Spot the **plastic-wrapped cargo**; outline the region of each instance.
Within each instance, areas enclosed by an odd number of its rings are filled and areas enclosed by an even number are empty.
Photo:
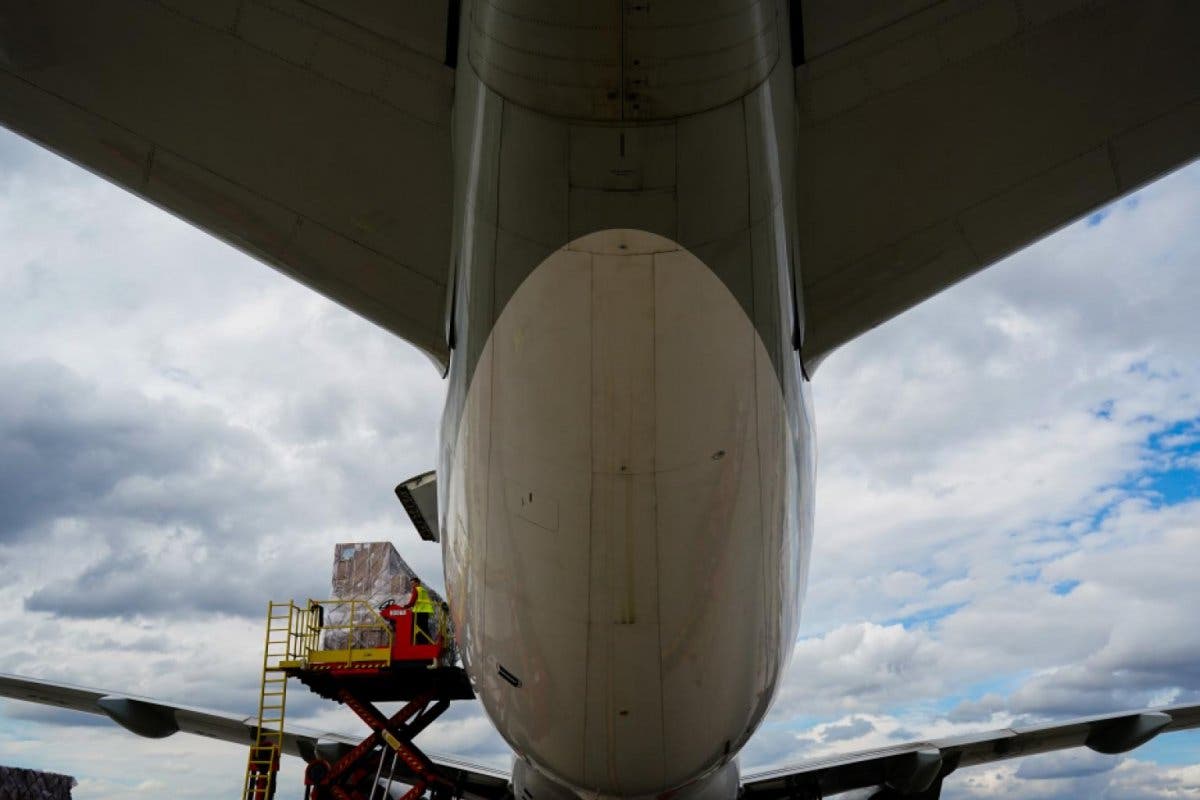
[[[71,789],[78,784],[73,777],[59,774],[19,768],[0,766],[0,800],[71,800]]]
[[[407,564],[390,542],[370,542],[366,543],[343,543],[335,545],[335,557],[332,581],[333,597],[340,599],[363,599],[373,601],[377,606],[389,599],[401,599],[409,594],[416,574]]]
[[[390,542],[368,542],[364,543],[340,543],[335,545],[332,584],[332,599],[336,601],[365,601],[352,604],[348,602],[326,604],[324,623],[325,629],[323,648],[329,650],[380,647],[387,644],[387,633],[377,625],[383,621],[375,612],[389,602],[404,603],[410,595],[413,578],[418,577]],[[449,614],[443,615],[446,628],[447,653],[443,660],[445,664],[453,664],[457,657]],[[440,595],[426,584],[426,589],[436,604],[441,606],[443,601]],[[354,628],[352,640],[350,626],[352,616]]]
[[[390,542],[336,543],[332,577],[332,599],[339,601],[365,601],[361,603],[326,603],[324,624],[326,628],[323,648],[331,649],[380,647],[386,645],[386,635],[382,629],[368,627],[354,631],[353,641],[348,644],[352,615],[354,628],[382,623],[374,612],[391,600],[402,602],[409,595],[415,575]]]

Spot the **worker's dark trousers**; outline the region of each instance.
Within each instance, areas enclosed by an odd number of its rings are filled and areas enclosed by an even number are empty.
[[[433,633],[430,626],[432,614],[425,612],[419,612],[415,614],[414,637],[414,643],[419,644],[427,644],[432,642],[434,638]]]

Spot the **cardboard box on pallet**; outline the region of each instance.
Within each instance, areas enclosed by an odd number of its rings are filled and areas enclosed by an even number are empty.
[[[349,627],[351,623],[351,603],[326,605],[324,624],[327,629],[322,647],[326,649],[365,648],[386,646],[388,636],[384,629],[374,626],[383,622],[375,612],[390,601],[403,604],[411,593],[413,579],[416,575],[390,542],[340,543],[335,545],[331,596],[335,600],[360,600],[366,602],[354,604],[353,626],[369,626],[355,631],[351,641]],[[447,615],[446,620],[448,645],[444,663],[453,664],[457,658],[452,627]],[[426,584],[426,588],[436,603],[442,604],[442,597]]]

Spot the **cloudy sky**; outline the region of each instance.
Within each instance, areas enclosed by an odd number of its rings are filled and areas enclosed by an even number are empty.
[[[908,740],[1200,698],[1200,321],[1200,169],[1198,164],[1116,203],[863,337],[831,356],[814,377],[819,443],[818,535],[801,639],[775,708],[743,755],[746,768]],[[390,491],[396,481],[433,467],[443,387],[429,361],[409,346],[190,227],[10,134],[0,131],[0,630],[0,670],[245,713],[255,708],[265,599],[326,595],[334,542],[391,539],[419,571],[441,583],[437,547],[419,542]],[[242,780],[244,748],[195,738],[140,740],[101,719],[0,701],[0,762],[77,775],[76,798],[234,796]],[[1120,759],[1073,753],[963,771],[946,782],[946,798],[1200,798],[1200,735],[1174,734]],[[429,749],[503,765],[508,753],[476,706],[462,704],[422,738]],[[356,732],[354,720],[296,692],[289,712],[296,723]],[[291,763],[283,780],[294,797],[301,765]]]

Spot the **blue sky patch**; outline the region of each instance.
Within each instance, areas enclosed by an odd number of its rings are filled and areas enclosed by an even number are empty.
[[[1058,582],[1052,585],[1051,590],[1054,594],[1061,596],[1069,595],[1080,583],[1080,581],[1072,579]]]
[[[1164,765],[1194,765],[1200,757],[1200,731],[1187,731],[1164,733],[1145,745],[1131,752],[1129,756],[1144,761],[1151,761]]]
[[[1154,507],[1170,506],[1200,497],[1200,419],[1180,420],[1148,435],[1145,446],[1144,469],[1130,477],[1121,487],[1127,491],[1145,496]]]
[[[916,627],[929,626],[951,615],[967,605],[966,601],[958,603],[924,609],[905,616],[885,620],[882,624],[886,626],[901,624],[906,630]]]

